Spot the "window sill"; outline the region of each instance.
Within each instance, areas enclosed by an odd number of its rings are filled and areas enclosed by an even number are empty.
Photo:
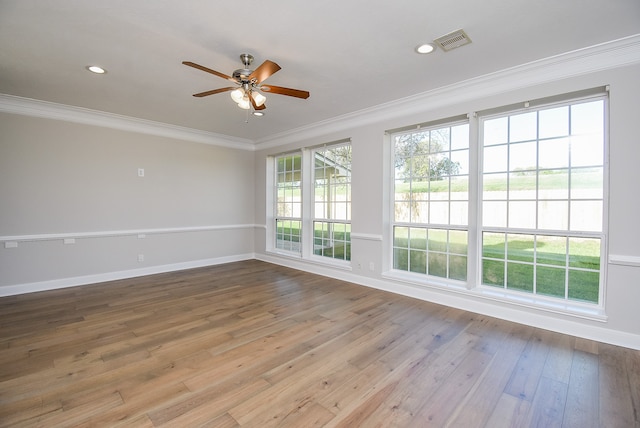
[[[485,286],[468,287],[466,283],[452,280],[439,279],[434,277],[424,277],[420,274],[415,274],[397,271],[389,271],[382,274],[385,279],[401,282],[418,287],[436,289],[461,295],[503,303],[584,319],[601,322],[606,322],[608,318],[602,306],[561,300],[502,289],[495,289]]]
[[[307,258],[306,258],[299,254],[295,253],[288,253],[283,251],[273,250],[267,250],[266,252],[271,255],[290,259],[298,261],[302,261],[320,266],[329,267],[343,270],[348,271],[352,271],[351,261],[344,261],[321,256],[313,255]]]

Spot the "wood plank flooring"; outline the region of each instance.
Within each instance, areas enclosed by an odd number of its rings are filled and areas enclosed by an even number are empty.
[[[86,427],[402,427],[640,427],[640,352],[598,343],[407,298],[258,261],[249,261],[73,288],[0,298],[0,427]]]

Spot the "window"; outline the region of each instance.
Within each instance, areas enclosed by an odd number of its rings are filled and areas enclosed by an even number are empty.
[[[394,182],[393,255],[393,269],[464,281],[467,279],[468,216],[469,194],[469,126],[466,122],[449,124],[392,135],[395,173]]]
[[[482,234],[481,281],[484,285],[571,300],[598,303],[600,298],[601,259],[603,250],[605,119],[605,103],[603,98],[599,98],[482,118],[480,122],[482,143]]]
[[[392,190],[390,276],[419,283],[448,287],[463,285],[469,292],[525,302],[537,307],[551,306],[557,311],[559,301],[567,311],[590,309],[602,304],[605,248],[606,200],[606,124],[607,96],[600,89],[527,104],[526,108],[507,108],[470,116],[469,121],[451,120],[391,134],[393,181]]]
[[[300,254],[301,250],[302,218],[302,155],[299,153],[275,157],[276,168],[275,191],[276,196],[275,207],[276,214],[275,219],[275,227],[276,235],[275,246],[277,249]]]
[[[348,261],[351,257],[351,244],[350,240],[351,228],[351,144],[313,150],[314,174],[314,219],[313,223],[314,237],[313,254]]]
[[[329,263],[338,263],[351,262],[351,145],[347,142],[340,142],[334,144],[277,156],[272,159],[274,176],[273,206],[274,220],[269,226],[270,240],[269,247],[275,251],[305,258],[315,257]]]

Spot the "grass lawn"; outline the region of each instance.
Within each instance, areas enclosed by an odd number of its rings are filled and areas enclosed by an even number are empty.
[[[503,288],[533,293],[535,280],[535,294],[565,298],[565,288],[568,299],[597,303],[599,292],[600,243],[598,239],[565,238],[549,236],[543,236],[485,233],[482,248],[482,284]],[[396,227],[394,242],[394,268],[396,269],[454,279],[466,280],[467,244],[466,233],[455,232],[447,237],[446,231],[431,229]],[[569,245],[569,257],[566,256],[566,245]]]

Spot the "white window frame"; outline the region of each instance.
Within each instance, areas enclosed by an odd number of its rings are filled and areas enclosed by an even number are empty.
[[[478,205],[476,223],[478,227],[478,254],[476,283],[479,290],[484,294],[502,296],[512,300],[519,300],[526,296],[543,306],[556,306],[565,308],[573,312],[596,310],[600,313],[604,313],[606,281],[606,269],[608,210],[608,179],[609,173],[608,150],[609,145],[608,136],[608,95],[602,91],[597,94],[590,94],[582,96],[568,96],[562,100],[537,103],[534,108],[528,101],[521,106],[487,114],[480,114],[478,122],[479,150],[478,196],[476,201]],[[516,115],[529,112],[538,112],[560,107],[576,105],[599,100],[603,103],[603,177],[602,222],[601,231],[597,232],[569,231],[563,232],[552,230],[539,229],[537,223],[535,228],[500,227],[483,227],[483,197],[482,193],[484,178],[483,162],[484,150],[483,134],[485,122],[492,119]],[[483,283],[482,260],[482,244],[484,232],[528,235],[539,236],[556,236],[562,238],[594,238],[600,240],[600,259],[598,301],[594,303],[568,298],[568,266],[563,267],[567,272],[564,297],[554,297],[536,293],[536,279],[534,274],[532,292],[511,290],[505,286],[500,288]],[[545,199],[536,197],[535,203],[539,202]],[[505,270],[508,260],[505,254]],[[546,168],[537,168],[536,172]],[[543,265],[534,261],[534,265]],[[572,200],[568,195],[568,203]],[[569,257],[569,249],[565,257]],[[540,141],[536,135],[536,142]]]
[[[315,151],[342,146],[351,145],[350,138],[310,148],[305,148],[295,151],[274,155],[267,157],[266,177],[267,195],[267,224],[266,251],[282,256],[304,259],[319,264],[325,264],[344,269],[351,269],[351,260],[345,260],[314,254],[314,223],[316,219],[314,215],[314,189]],[[276,224],[279,219],[290,219],[278,215],[277,206],[278,200],[277,181],[277,162],[281,157],[301,155],[301,177],[300,192],[301,216],[291,220],[301,220],[300,239],[299,251],[290,251],[278,247],[277,230]],[[349,199],[349,217],[348,224],[351,225],[351,202]],[[346,223],[341,219],[339,223]]]
[[[411,128],[422,127],[451,122],[450,118],[429,123],[386,132],[385,141],[386,174],[384,200],[387,209],[384,216],[384,256],[383,277],[393,280],[430,288],[439,288],[485,299],[598,321],[606,321],[605,307],[608,245],[609,141],[609,109],[608,88],[600,87],[493,109],[482,112],[472,112],[466,115],[469,119],[469,141],[470,147],[469,158],[469,224],[467,281],[465,285],[456,281],[403,271],[393,269],[394,188],[394,147],[393,134]],[[603,207],[602,217],[603,223],[601,234],[599,295],[597,303],[586,302],[558,298],[482,285],[482,198],[483,152],[480,122],[480,118],[502,114],[521,109],[533,108],[537,110],[558,105],[569,105],[600,98],[604,101],[604,118]],[[530,234],[537,230],[528,230]]]
[[[271,215],[267,215],[268,223],[267,225],[268,237],[267,243],[271,251],[281,254],[296,257],[301,257],[304,245],[303,244],[305,232],[304,217],[305,212],[304,195],[304,175],[306,171],[304,163],[304,151],[297,151],[288,153],[277,155],[270,158],[271,167],[267,169],[267,185],[270,190],[270,205]],[[278,165],[279,159],[283,159],[300,156],[300,169],[298,170],[293,168],[289,171],[285,166],[284,175],[298,173],[300,177],[300,185],[296,186],[300,194],[300,202],[286,201],[280,202],[278,199]],[[293,243],[288,249],[278,245],[278,221],[288,221],[299,222],[300,226],[298,238],[298,245],[295,251]],[[299,203],[300,215],[296,216],[278,215],[278,203]]]
[[[316,194],[317,188],[317,179],[316,174],[319,169],[316,163],[318,154],[324,152],[345,147],[348,147],[352,154],[351,142],[347,142],[328,145],[324,145],[311,150],[310,156],[313,169],[313,175],[311,184],[313,196],[311,203],[312,205],[311,215],[312,247],[311,253],[316,257],[321,257],[322,260],[331,259],[337,262],[350,262],[351,258],[350,250],[351,246],[351,242],[350,238],[351,232],[351,163],[342,171],[337,172],[343,174],[348,178],[346,182],[342,184],[346,189],[347,193],[344,203],[344,218],[336,218],[331,214],[322,216],[318,216],[317,208],[319,204],[322,204],[323,212],[332,211],[331,203],[337,203],[330,195],[324,202],[319,202]],[[332,253],[335,248],[333,227],[336,225],[344,225],[345,230],[343,238],[345,239],[337,241],[343,243],[345,252],[342,258],[333,257],[328,255],[318,254],[318,239],[315,235],[316,231],[316,223],[321,223],[329,225],[329,231]],[[335,191],[337,186],[329,182],[323,187],[330,192]],[[320,246],[320,251],[322,252],[324,247]],[[349,249],[347,257],[347,248]],[[326,166],[323,170],[327,170]],[[320,240],[325,241],[321,237]]]
[[[409,214],[410,218],[406,221],[396,220],[395,206],[396,202],[402,202],[395,200],[396,194],[395,161],[396,157],[395,148],[395,141],[396,137],[412,134],[430,132],[446,128],[450,130],[462,126],[471,127],[467,117],[456,117],[431,124],[423,125],[411,129],[394,132],[390,135],[392,158],[391,202],[392,210],[390,217],[391,258],[390,265],[398,274],[409,277],[426,275],[432,281],[444,281],[449,284],[463,286],[468,282],[469,277],[468,260],[465,265],[466,278],[451,278],[451,260],[464,258],[468,259],[470,218],[469,213],[470,202],[471,172],[471,142],[469,138],[467,147],[455,148],[450,147],[452,137],[449,133],[448,149],[438,151],[433,154],[446,153],[447,160],[452,153],[467,152],[466,162],[469,169],[465,174],[459,174],[447,175],[449,184],[457,177],[467,177],[467,200],[451,199],[452,192],[450,186],[447,192],[447,198],[440,201],[435,200],[421,203],[427,207],[428,218],[426,222],[414,221],[411,217],[415,210],[413,199],[409,203]],[[395,268],[395,250],[402,251],[404,247],[396,247],[395,229],[408,229],[410,235],[411,229],[415,231],[422,230],[426,233],[432,233],[439,230],[447,234],[446,249],[442,250],[428,249],[429,241],[425,241],[425,250],[415,249],[416,254],[424,252],[427,272],[419,273],[411,270],[411,241],[407,242],[407,262],[408,270]],[[451,251],[450,242],[451,234],[459,231],[467,233],[466,251],[464,254]],[[467,213],[464,224],[452,222],[451,215],[451,205],[465,201]],[[432,255],[439,258],[445,257],[445,264],[446,276],[430,275],[428,271]],[[436,204],[447,202],[447,218],[445,222],[433,222],[432,211]],[[409,187],[413,186],[413,180],[410,180]],[[413,195],[412,188],[408,194]],[[413,154],[411,158],[413,164]],[[431,179],[426,182],[431,183]]]

